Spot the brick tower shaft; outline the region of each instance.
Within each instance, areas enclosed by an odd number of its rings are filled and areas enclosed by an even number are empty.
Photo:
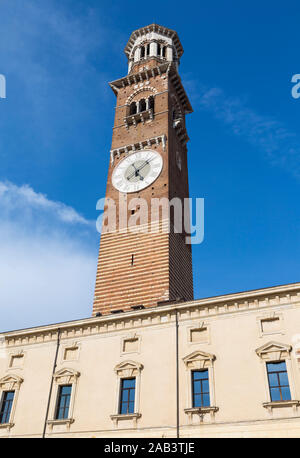
[[[154,307],[158,302],[171,301],[176,299],[193,300],[192,260],[191,245],[187,244],[182,212],[181,224],[183,231],[178,234],[174,228],[174,212],[172,206],[170,214],[164,213],[161,207],[158,212],[153,211],[153,201],[157,205],[158,199],[172,200],[176,198],[183,204],[184,199],[189,197],[187,155],[186,144],[188,140],[185,124],[185,115],[193,110],[182,85],[178,72],[179,60],[183,51],[175,31],[153,24],[133,32],[125,49],[129,62],[129,71],[128,75],[109,84],[117,97],[106,192],[107,202],[113,202],[116,210],[116,229],[111,231],[102,230],[96,281],[93,313],[108,313],[119,310],[127,310],[135,306]],[[126,211],[126,224],[119,228],[121,216]],[[130,229],[133,220],[139,225],[134,230]]]

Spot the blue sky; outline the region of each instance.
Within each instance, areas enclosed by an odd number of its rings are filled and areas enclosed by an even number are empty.
[[[205,238],[203,243],[192,248],[196,298],[270,286],[299,281],[300,259],[299,238],[300,136],[299,127],[300,99],[291,98],[291,76],[300,72],[298,35],[300,15],[300,2],[248,1],[191,1],[186,3],[152,0],[151,7],[145,2],[104,2],[93,0],[26,0],[0,0],[0,73],[6,75],[7,99],[0,99],[0,282],[1,330],[12,329],[89,316],[91,312],[98,246],[98,234],[95,229],[96,201],[104,196],[111,140],[115,98],[107,83],[126,74],[127,64],[123,50],[132,30],[154,22],[176,29],[185,51],[181,60],[180,73],[195,112],[188,117],[190,182],[191,197],[205,197]]]

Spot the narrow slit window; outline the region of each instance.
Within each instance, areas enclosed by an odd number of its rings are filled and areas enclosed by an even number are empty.
[[[132,254],[131,259],[131,264],[133,267],[134,263],[134,254]]]

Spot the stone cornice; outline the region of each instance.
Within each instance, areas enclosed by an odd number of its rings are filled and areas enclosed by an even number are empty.
[[[146,139],[134,144],[120,146],[120,147],[112,149],[110,152],[111,158],[111,164],[113,164],[116,156],[119,158],[121,154],[128,154],[133,153],[138,150],[142,150],[145,146],[150,148],[154,144],[158,146],[161,143],[163,147],[163,150],[165,150],[166,144],[166,139],[167,141],[166,135],[163,134],[158,136]]]
[[[61,332],[61,339],[70,338],[77,338],[140,327],[173,323],[175,319],[175,314],[177,310],[180,321],[203,318],[233,313],[242,313],[256,310],[260,311],[275,306],[282,306],[300,302],[300,283],[285,285],[207,298],[186,302],[168,303],[155,307],[96,317],[92,317],[78,320],[1,333],[0,337],[5,340],[5,348],[29,344],[35,344],[56,341],[59,328]]]
[[[174,64],[168,63],[164,63],[150,69],[146,69],[137,73],[130,74],[124,77],[109,83],[116,96],[120,88],[137,84],[145,81],[146,80],[148,81],[152,78],[165,74],[169,77],[181,103],[184,109],[186,114],[194,112],[190,102],[183,86],[180,77]]]

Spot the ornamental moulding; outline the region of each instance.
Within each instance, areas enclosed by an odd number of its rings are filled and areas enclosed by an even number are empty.
[[[260,358],[265,359],[271,359],[278,360],[286,358],[288,358],[292,349],[290,345],[277,342],[273,341],[271,341],[256,349],[257,354]]]
[[[150,138],[142,141],[138,143],[128,145],[113,149],[110,151],[111,157],[111,162],[112,166],[114,164],[114,160],[117,155],[118,159],[122,153],[128,154],[133,153],[137,150],[141,150],[148,147],[149,147],[150,149],[151,145],[156,144],[157,146],[161,143],[163,147],[164,152],[165,151],[166,145],[166,139],[167,141],[166,135],[161,135],[159,136]]]
[[[76,371],[72,369],[67,368],[63,368],[56,372],[53,376],[54,380],[62,384],[67,384],[72,383],[80,376],[80,372]]]
[[[57,341],[57,329],[61,328],[61,340],[84,338],[111,332],[118,332],[123,329],[130,329],[161,324],[160,317],[167,312],[171,314],[171,320],[174,320],[174,303],[151,309],[146,309],[135,311],[130,311],[117,315],[108,315],[79,320],[72,322],[62,323],[36,328],[30,328],[20,331],[9,332],[0,334],[3,339],[3,344],[5,351],[9,348],[31,345],[37,345],[50,344]],[[176,306],[180,320],[190,319],[192,315],[198,322],[217,315],[221,315],[267,311],[272,308],[300,305],[300,283],[288,285],[220,296],[186,302]],[[275,303],[270,301],[275,294],[281,299]],[[36,339],[37,334],[41,339]]]
[[[158,92],[157,89],[151,86],[143,86],[132,93],[127,99],[125,103],[125,105],[129,106],[131,102],[134,98],[134,97],[142,92],[151,92],[155,94],[159,93]]]
[[[188,369],[203,369],[208,367],[211,366],[216,357],[215,355],[211,354],[201,351],[195,351],[183,358],[183,361]]]
[[[120,377],[131,377],[135,376],[139,374],[143,368],[143,364],[134,361],[128,360],[118,364],[114,369],[116,374]]]
[[[23,381],[23,378],[20,377],[16,375],[9,375],[5,376],[0,379],[0,389],[3,390],[11,391],[12,390],[18,389]]]

